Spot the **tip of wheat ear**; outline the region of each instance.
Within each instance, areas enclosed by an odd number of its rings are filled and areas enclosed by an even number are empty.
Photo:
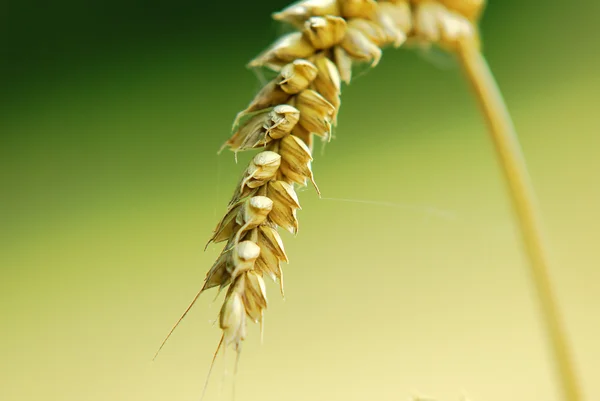
[[[470,8],[456,0],[432,1],[307,0],[300,1],[273,15],[273,19],[293,24],[298,30],[282,37],[248,64],[251,68],[266,67],[276,72],[277,76],[263,87],[247,107],[235,117],[232,137],[222,146],[235,152],[259,150],[245,170],[223,217],[215,229],[209,243],[226,242],[224,249],[207,274],[201,292],[214,287],[228,290],[220,314],[219,323],[223,333],[222,343],[239,350],[246,335],[246,319],[261,323],[267,300],[263,277],[267,276],[280,282],[283,295],[283,274],[280,263],[288,261],[278,227],[295,235],[299,227],[297,215],[300,206],[295,188],[311,182],[319,194],[312,170],[312,151],[314,136],[329,140],[340,108],[341,82],[349,83],[352,78],[352,65],[361,62],[376,66],[382,56],[382,48],[388,45],[399,46],[408,38],[420,42],[434,43],[451,48],[459,41],[472,38],[476,32],[470,20],[480,1],[469,0]]]

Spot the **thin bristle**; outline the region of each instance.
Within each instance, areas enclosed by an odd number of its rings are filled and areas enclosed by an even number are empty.
[[[193,299],[192,301],[178,320],[174,325],[167,335],[164,339],[154,356],[152,361],[154,361],[168,340],[172,334],[191,309],[200,296],[204,290],[204,286],[196,295]]]
[[[204,384],[202,393],[200,399],[200,401],[204,399],[208,385],[217,356],[223,343],[224,336],[222,335],[213,356],[206,379]]]

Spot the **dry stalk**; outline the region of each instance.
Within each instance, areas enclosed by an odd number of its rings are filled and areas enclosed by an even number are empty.
[[[238,353],[246,336],[247,319],[262,324],[267,299],[263,276],[279,281],[283,295],[283,274],[280,263],[288,261],[278,227],[296,235],[298,228],[297,211],[301,207],[294,188],[311,182],[318,193],[311,167],[314,135],[329,140],[340,106],[341,83],[351,83],[353,64],[366,63],[376,67],[386,46],[399,47],[405,43],[421,46],[436,45],[459,55],[464,64],[488,119],[515,203],[550,332],[566,400],[576,401],[580,398],[546,273],[546,260],[532,200],[533,196],[508,115],[481,63],[477,23],[484,6],[483,0],[305,0],[274,14],[273,19],[296,26],[296,32],[285,35],[249,63],[250,68],[268,68],[277,74],[235,118],[233,136],[222,146],[236,152],[258,149],[235,190],[224,217],[217,226],[209,243],[227,242],[221,254],[206,276],[204,285],[162,344],[161,348],[203,291],[215,287],[227,291],[218,322],[223,333],[219,346],[233,346]]]
[[[530,272],[540,303],[542,315],[549,339],[565,400],[576,401],[583,400],[571,353],[548,272],[549,260],[535,196],[523,155],[509,114],[496,83],[482,54],[469,42],[463,42],[457,52],[468,78],[471,82],[475,93],[488,124],[491,136],[508,184],[522,234],[525,249],[530,260]]]

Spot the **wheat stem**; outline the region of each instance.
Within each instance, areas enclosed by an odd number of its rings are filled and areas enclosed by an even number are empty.
[[[513,124],[497,85],[486,61],[473,41],[463,41],[457,49],[457,53],[475,93],[485,118],[508,184],[520,227],[524,243],[529,259],[529,269],[541,307],[543,320],[547,330],[564,398],[569,401],[581,401],[582,397],[577,376],[553,289],[549,277],[549,257],[547,252],[535,194]]]

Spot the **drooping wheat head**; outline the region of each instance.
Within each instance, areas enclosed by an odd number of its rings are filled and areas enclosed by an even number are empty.
[[[376,1],[372,0],[304,0],[272,15],[274,19],[294,26],[297,30],[285,35],[249,63],[250,68],[266,68],[278,75],[261,89],[245,110],[241,111],[234,120],[234,133],[223,146],[235,152],[258,150],[236,187],[224,217],[217,226],[209,242],[226,242],[224,249],[208,273],[200,293],[211,288],[228,289],[220,312],[219,323],[223,333],[222,343],[238,350],[246,335],[247,318],[261,324],[267,301],[264,280],[265,276],[278,280],[283,294],[283,274],[280,263],[288,261],[278,227],[295,235],[298,230],[297,210],[301,207],[294,187],[311,183],[319,193],[311,168],[314,135],[329,141],[340,107],[341,84],[351,82],[353,64],[368,63],[373,67],[377,65],[386,46],[399,47],[405,43],[423,45],[435,44],[452,49],[462,40],[477,41],[476,23],[483,6],[483,0],[441,0],[437,1],[407,0]]]
[[[283,295],[283,277],[281,263],[288,261],[277,227],[296,234],[298,230],[296,211],[301,207],[294,186],[305,186],[309,180],[319,193],[311,168],[313,141],[314,135],[328,141],[340,107],[341,82],[351,83],[353,63],[368,63],[373,67],[378,64],[385,46],[399,47],[407,41],[451,47],[461,40],[474,40],[476,36],[475,21],[482,7],[482,1],[471,1],[469,5],[461,1],[432,1],[306,0],[295,4],[273,15],[273,19],[294,25],[298,31],[285,35],[249,63],[250,68],[267,68],[279,74],[262,89],[246,109],[239,113],[234,122],[235,132],[224,146],[235,152],[260,149],[248,167],[230,202],[227,213],[214,232],[212,242],[228,241],[222,254],[208,273],[203,290],[216,286],[229,288],[219,317],[225,346],[232,345],[238,350],[246,334],[246,319],[261,323],[267,301],[263,276],[279,280]]]

